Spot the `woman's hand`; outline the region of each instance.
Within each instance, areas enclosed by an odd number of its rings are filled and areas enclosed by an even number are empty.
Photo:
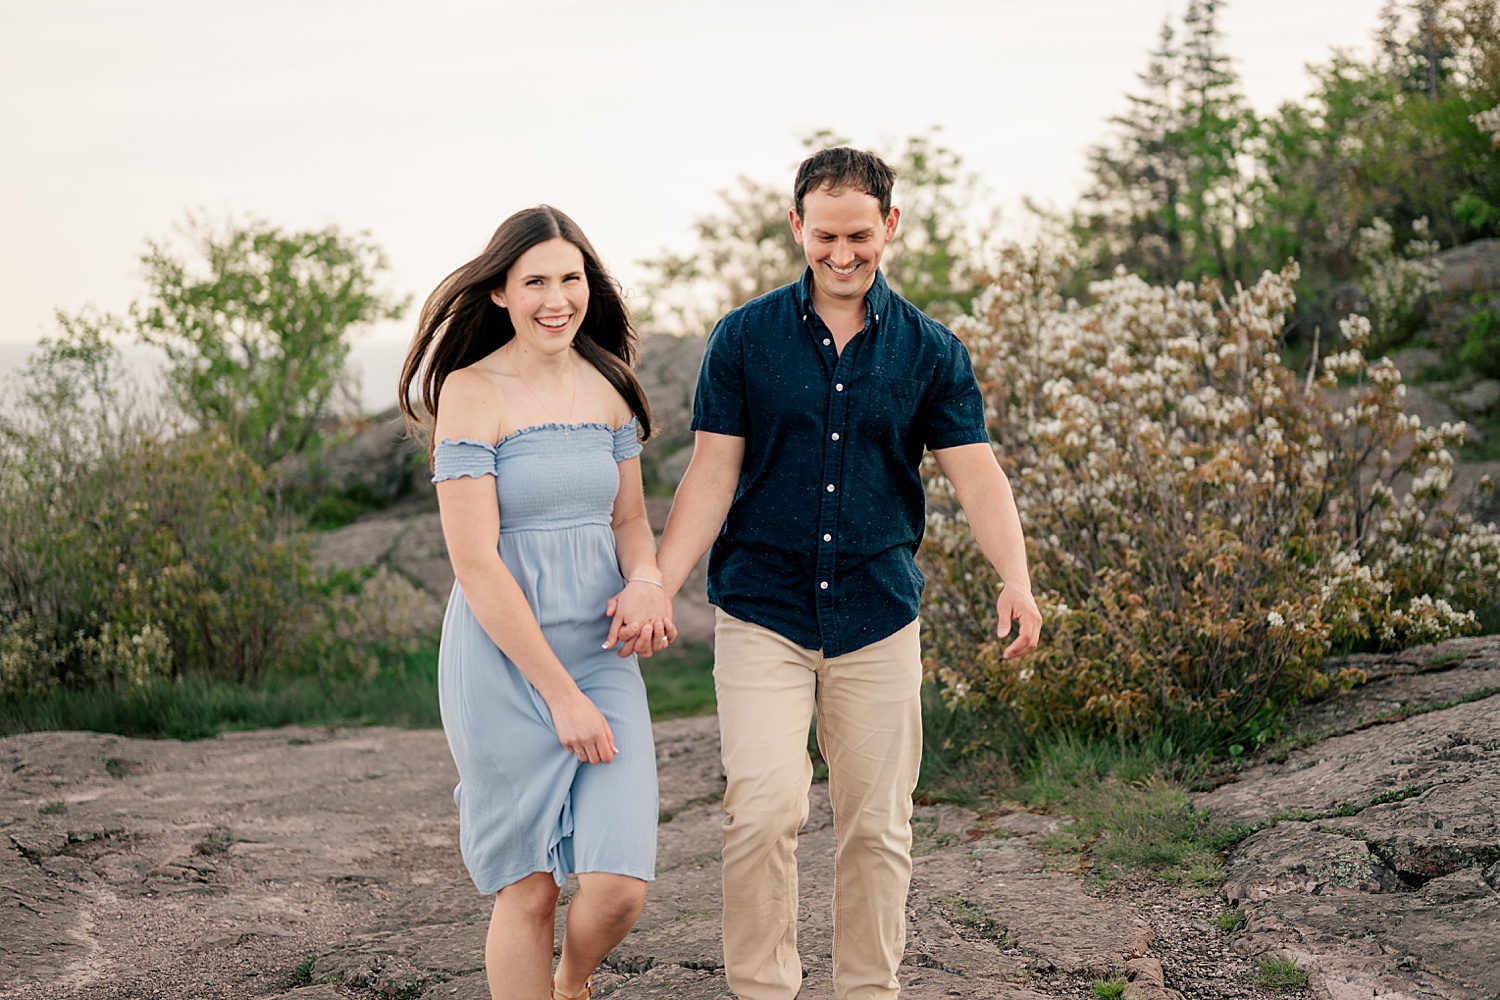
[[[577,757],[581,763],[610,763],[618,752],[610,726],[604,716],[587,696],[575,688],[573,692],[554,703],[548,703],[559,742]]]
[[[672,607],[661,586],[646,579],[629,580],[623,589],[606,603],[605,613],[612,618],[611,628],[604,648],[609,649],[619,645],[618,655],[624,657],[635,654],[644,658],[664,648],[676,639],[678,632],[672,620]]]

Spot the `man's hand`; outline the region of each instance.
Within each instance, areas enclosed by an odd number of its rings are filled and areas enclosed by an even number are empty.
[[[677,638],[678,632],[672,620],[672,604],[661,587],[639,582],[627,584],[623,590],[607,601],[605,614],[612,619],[610,631],[604,648],[609,649],[618,646],[617,655],[623,658],[634,654],[640,657],[649,657],[665,648]]]
[[[1004,649],[1003,658],[1009,659],[1021,656],[1035,649],[1038,644],[1042,618],[1033,596],[1029,591],[1007,586],[1001,591],[996,603],[998,616],[997,635],[1003,639],[1009,636],[1014,622],[1019,624],[1019,636]]]

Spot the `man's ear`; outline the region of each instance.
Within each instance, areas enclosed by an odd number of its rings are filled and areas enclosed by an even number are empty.
[[[795,242],[799,245],[803,245],[804,239],[802,220],[795,208],[789,210],[788,215],[791,229]]]
[[[897,207],[892,206],[885,220],[885,240],[889,241],[893,239],[897,230],[900,216],[900,212]]]

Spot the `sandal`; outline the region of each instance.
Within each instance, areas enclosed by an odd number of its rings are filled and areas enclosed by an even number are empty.
[[[575,995],[569,995],[561,993],[555,986],[555,980],[552,986],[551,993],[552,1000],[589,1000],[592,993],[592,975],[586,981],[583,990]]]

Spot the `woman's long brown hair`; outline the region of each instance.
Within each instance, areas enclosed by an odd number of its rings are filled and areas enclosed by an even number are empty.
[[[504,287],[509,270],[529,248],[560,237],[581,251],[590,299],[573,346],[616,388],[638,420],[643,441],[651,435],[649,407],[642,387],[633,370],[638,340],[615,280],[605,271],[587,238],[568,215],[545,204],[515,213],[501,223],[482,253],[447,276],[425,301],[399,380],[398,401],[409,430],[427,435],[429,462],[435,442],[431,439],[443,383],[451,372],[474,364],[516,336],[508,312],[492,303],[490,292]],[[412,399],[412,387],[420,383],[420,411]]]

